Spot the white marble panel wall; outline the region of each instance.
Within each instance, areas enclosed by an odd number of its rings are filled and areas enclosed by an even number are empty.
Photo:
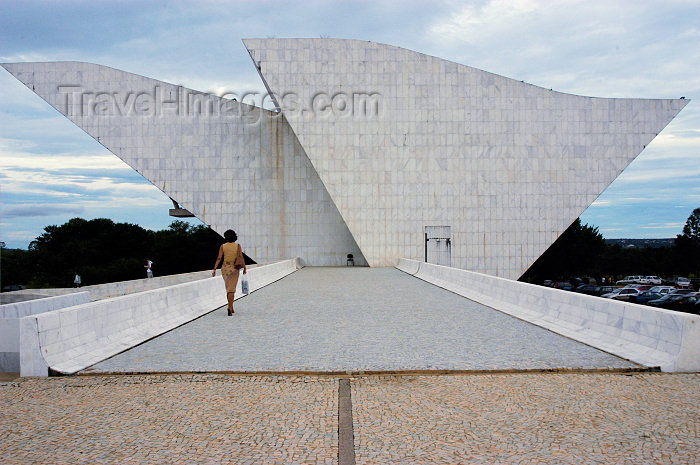
[[[14,63],[2,65],[19,80],[186,209],[221,234],[228,229],[236,230],[246,253],[260,263],[300,256],[308,265],[343,265],[351,252],[359,266],[366,263],[352,236],[284,117],[280,114],[104,66],[78,62],[53,62],[49,63]]]
[[[47,376],[49,368],[60,373],[69,374],[74,373],[227,304],[225,287],[221,276],[195,281],[79,305],[37,315],[22,318],[20,324],[20,376]],[[297,258],[249,269],[248,274],[251,293],[295,271],[301,266]],[[235,298],[243,297],[239,282]]]
[[[0,372],[20,372],[20,319],[26,316],[44,313],[89,302],[90,294],[85,291],[71,294],[0,305]]]
[[[425,226],[452,226],[452,262],[456,267],[514,279],[521,275],[625,168],[689,101],[683,100],[615,99],[585,97],[556,92],[409,50],[367,41],[331,39],[244,39],[244,43],[268,88],[278,96],[278,103],[370,265],[391,266],[399,257],[424,258],[423,232]],[[363,112],[361,94],[376,94],[379,112]],[[349,95],[350,111],[343,109],[344,97]]]
[[[649,367],[659,367],[664,371],[700,371],[700,316],[554,289],[469,271],[405,259],[399,259],[397,268],[426,281],[503,312],[600,349]]]

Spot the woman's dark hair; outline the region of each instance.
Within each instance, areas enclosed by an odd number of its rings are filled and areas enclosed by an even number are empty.
[[[224,234],[224,238],[226,242],[235,242],[237,239],[237,234],[232,230],[226,230]]]

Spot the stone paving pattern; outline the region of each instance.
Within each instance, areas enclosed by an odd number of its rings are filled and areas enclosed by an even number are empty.
[[[360,378],[352,381],[352,392],[356,463],[363,464],[566,464],[576,465],[587,464],[700,464],[700,374],[645,374],[526,374],[500,375]]]
[[[337,380],[328,378],[276,377],[235,377],[220,375],[150,375],[144,376],[50,378],[46,379],[26,378],[18,382],[0,383],[0,465],[45,464],[187,464],[218,465],[299,464],[328,465],[337,463],[338,448],[337,429]]]
[[[380,376],[351,378],[356,464],[689,464],[698,463],[700,419],[700,375],[648,373],[622,374],[530,374],[434,376]],[[337,464],[338,377],[311,377],[235,376],[216,374],[189,375],[87,376],[64,378],[25,378],[0,384],[0,463],[4,465],[72,464]]]
[[[94,372],[249,371],[467,370],[572,368],[577,369],[639,367],[632,363],[509,316],[413,277],[393,268],[323,268],[303,269],[236,302],[234,316],[229,318],[223,308],[87,369]]]

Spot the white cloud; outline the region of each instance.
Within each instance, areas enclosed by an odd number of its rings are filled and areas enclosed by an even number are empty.
[[[47,61],[47,56],[43,54],[39,53],[28,53],[30,54],[7,55],[0,55],[0,62],[4,63],[25,62]]]
[[[105,154],[84,153],[76,152],[63,153],[59,155],[41,155],[19,150],[9,150],[4,148],[2,144],[7,141],[0,139],[0,169],[36,169],[40,170],[77,169],[91,168],[109,170],[123,170],[127,169],[132,170],[129,166],[116,156],[105,150]],[[33,148],[31,142],[23,148]],[[21,140],[16,146],[23,145]]]
[[[616,182],[623,183],[648,183],[654,181],[659,181],[663,180],[671,182],[676,182],[680,179],[685,178],[691,178],[700,180],[700,167],[690,169],[678,167],[662,168],[655,167],[651,169],[626,171],[621,174]]]
[[[28,204],[7,208],[3,212],[3,218],[15,218],[28,217],[49,216],[59,214],[67,214],[76,215],[83,212],[85,208],[78,206],[74,207],[57,204],[49,204],[43,203],[41,204]]]
[[[660,223],[662,224],[653,223],[646,226],[640,226],[641,229],[671,229],[676,230],[681,229],[684,225],[685,223],[678,222],[676,223]]]

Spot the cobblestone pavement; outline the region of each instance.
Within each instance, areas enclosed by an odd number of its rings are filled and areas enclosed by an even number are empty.
[[[572,464],[700,464],[700,375],[646,374],[628,375],[614,374],[535,374],[362,378],[351,381],[352,393],[356,464]]]
[[[18,382],[0,384],[0,465],[53,464],[145,464],[197,464],[208,465],[231,464],[336,464],[338,454],[337,423],[337,380],[328,378],[276,377],[235,377],[220,375],[151,375],[143,376],[53,378],[47,379],[24,379]]]
[[[229,318],[223,308],[90,368],[94,372],[259,371],[454,370],[526,369],[636,367],[634,364],[491,309],[392,268],[324,268],[303,269],[236,302],[234,316]]]
[[[351,379],[356,464],[573,464],[697,464],[700,450],[700,375],[647,373],[623,374],[531,374],[431,376],[382,376]],[[0,464],[116,464],[337,464],[338,449],[338,377],[273,377],[200,374],[194,375],[87,376],[64,378],[39,378],[0,383]]]

